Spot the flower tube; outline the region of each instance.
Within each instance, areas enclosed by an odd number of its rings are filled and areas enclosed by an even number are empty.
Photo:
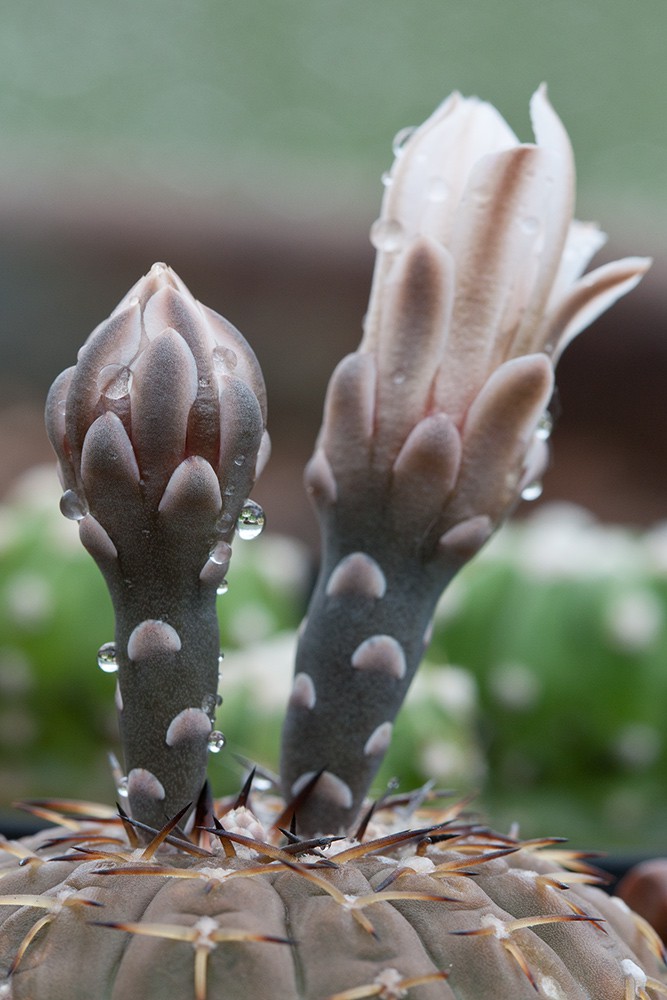
[[[111,593],[116,619],[115,641],[102,646],[99,662],[107,671],[118,670],[117,703],[126,769],[130,815],[156,828],[198,798],[205,782],[208,749],[218,749],[222,738],[213,728],[217,696],[220,651],[215,592],[223,582],[231,555],[231,540],[256,476],[268,455],[264,382],[254,354],[234,326],[196,301],[177,276],[163,264],[156,264],[87,340],[75,366],[62,373],[51,388],[46,405],[47,430],[59,461],[63,514],[78,521],[81,541],[98,563]]]
[[[322,569],[299,644],[294,685],[283,738],[283,779],[287,791],[295,795],[319,772],[323,772],[299,815],[307,829],[347,827],[354,818],[390,740],[394,719],[425,649],[434,605],[452,576],[478,550],[545,469],[547,454],[545,414],[553,391],[555,362],[572,338],[640,280],[650,261],[632,257],[579,276],[605,238],[596,226],[573,221],[574,165],[569,138],[541,87],[530,102],[536,143],[522,144],[492,105],[454,94],[396,148],[379,218],[370,232],[378,253],[362,341],[357,351],[344,359],[331,377],[319,439],[305,481],[317,508],[323,537]]]

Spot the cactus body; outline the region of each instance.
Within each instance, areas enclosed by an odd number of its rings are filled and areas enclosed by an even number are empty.
[[[554,840],[520,843],[462,819],[456,806],[438,814],[426,809],[412,818],[410,831],[401,830],[399,816],[383,809],[359,839],[323,839],[318,846],[269,832],[279,813],[276,805],[259,820],[244,805],[223,813],[218,834],[201,834],[198,847],[178,832],[181,843],[133,848],[119,820],[106,811],[101,822],[65,817],[61,830],[51,829],[18,844],[5,843],[0,868],[0,996],[18,1000],[261,1000],[354,1000],[372,996],[424,1000],[529,1000],[537,995],[558,1000],[650,1000],[667,994],[661,943],[647,923],[595,886],[599,879],[578,853],[566,851]]]

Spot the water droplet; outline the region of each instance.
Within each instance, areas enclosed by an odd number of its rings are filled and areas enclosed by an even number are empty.
[[[406,145],[417,128],[414,126],[406,126],[398,131],[394,137],[392,143],[392,151],[395,157],[400,156],[404,151]]]
[[[221,670],[224,660],[224,652],[220,650],[218,658],[218,665],[219,671]]]
[[[224,534],[229,531],[233,524],[233,516],[229,513],[222,513],[215,523],[216,531],[221,534]]]
[[[402,248],[405,237],[404,230],[400,222],[396,220],[379,218],[373,224],[370,231],[370,240],[373,246],[378,250],[386,252],[397,252]]]
[[[209,559],[217,565],[225,565],[229,562],[231,551],[229,544],[227,542],[221,541],[216,544],[209,554]]]
[[[397,371],[392,377],[392,382],[396,385],[401,385],[405,383],[406,379],[406,374],[401,371]]]
[[[533,216],[527,216],[520,219],[520,227],[525,234],[532,236],[538,234],[540,227],[540,223],[538,218]]]
[[[273,782],[268,778],[264,777],[260,775],[255,775],[253,782],[253,789],[256,791],[267,791],[271,790],[273,786]]]
[[[528,502],[536,500],[540,497],[543,491],[543,486],[541,482],[536,480],[525,486],[521,493],[521,498]]]
[[[128,798],[128,783],[127,778],[124,774],[120,764],[116,756],[113,752],[108,752],[108,758],[117,795],[124,798]]]
[[[237,455],[234,459],[234,464],[240,467],[244,464],[245,460],[245,455]]]
[[[215,347],[212,353],[214,365],[217,371],[224,374],[234,371],[238,363],[238,358],[236,352],[230,348],[224,347]]]
[[[103,367],[100,371],[97,378],[97,387],[101,396],[111,400],[117,400],[126,397],[129,393],[132,381],[132,373],[129,367],[118,364],[111,364]]]
[[[222,697],[218,694],[207,694],[202,701],[201,708],[209,717],[214,718],[216,710],[222,703]]]
[[[198,384],[200,388],[204,389],[210,387],[211,382],[209,381],[211,380],[206,378],[202,377],[198,379]]]
[[[478,208],[483,208],[489,203],[491,196],[489,191],[486,188],[482,187],[477,189],[473,193],[473,200]]]
[[[260,535],[265,526],[265,517],[264,512],[260,505],[249,499],[245,503],[238,518],[236,526],[236,530],[240,538],[244,540],[250,540]]]
[[[88,513],[88,508],[75,491],[68,489],[62,495],[60,501],[60,509],[62,514],[68,519],[78,521],[83,519]]]
[[[152,265],[149,273],[154,276],[158,276],[166,272],[168,268],[166,264],[162,262],[157,262]]]
[[[208,737],[208,748],[209,752],[217,754],[222,750],[226,742],[226,739],[223,733],[217,730],[213,730]]]
[[[217,596],[224,596],[228,592],[229,586],[227,580],[223,579],[219,585],[217,586],[216,591]]]
[[[549,411],[545,411],[538,422],[535,433],[537,438],[540,440],[546,441],[550,438],[553,428],[553,419]]]
[[[64,415],[66,411],[66,399],[64,398],[58,401],[57,406],[57,411],[60,415]]]
[[[381,181],[383,186],[388,187],[393,183],[393,177],[390,171],[385,171],[381,176]]]
[[[443,202],[449,197],[449,186],[443,177],[435,175],[430,178],[428,183],[427,196],[430,201],[435,202]]]
[[[116,642],[106,642],[98,649],[97,662],[99,667],[103,672],[111,674],[118,672],[117,651]]]

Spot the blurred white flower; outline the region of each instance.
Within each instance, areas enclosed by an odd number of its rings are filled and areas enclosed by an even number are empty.
[[[489,679],[490,690],[497,701],[506,708],[515,711],[527,711],[538,702],[541,695],[541,684],[535,672],[525,665],[520,663],[504,663],[496,666],[490,674]]]
[[[615,596],[610,602],[606,610],[605,625],[608,637],[614,645],[627,652],[640,652],[653,646],[659,637],[663,627],[665,615],[665,609],[657,594],[646,588],[631,591]]]

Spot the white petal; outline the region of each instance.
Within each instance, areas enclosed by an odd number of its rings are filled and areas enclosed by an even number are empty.
[[[606,264],[584,276],[572,289],[548,323],[545,340],[547,349],[553,348],[553,359],[555,364],[568,344],[584,329],[616,301],[635,287],[652,264],[649,258],[630,257]]]

